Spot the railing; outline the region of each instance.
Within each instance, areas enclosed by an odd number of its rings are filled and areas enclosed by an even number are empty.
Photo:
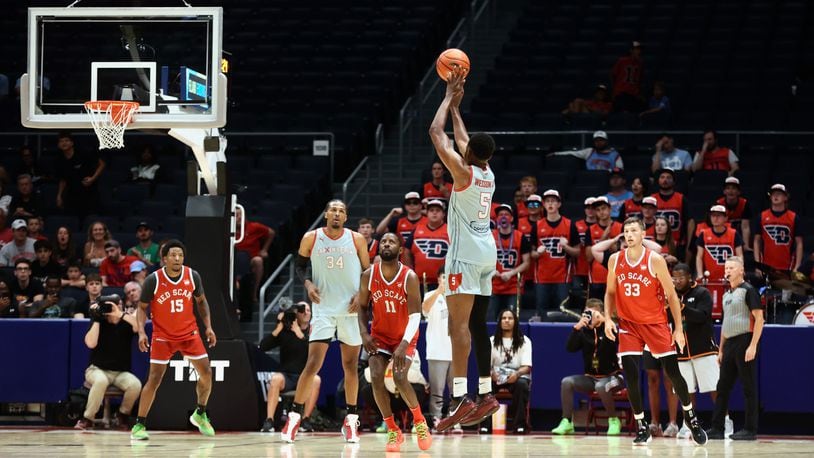
[[[342,199],[346,206],[349,208],[361,192],[369,184],[370,178],[370,169],[367,165],[370,156],[366,156],[362,160],[349,176],[342,186]],[[356,191],[348,198],[348,190],[351,184],[364,167],[365,173],[365,178]],[[366,210],[365,214],[367,214],[367,210],[369,207],[369,194],[366,194]]]
[[[382,156],[384,148],[385,143],[384,136],[383,124],[379,123],[376,129],[375,134],[375,152],[377,157],[378,171],[378,187],[379,192],[383,192],[383,165]]]

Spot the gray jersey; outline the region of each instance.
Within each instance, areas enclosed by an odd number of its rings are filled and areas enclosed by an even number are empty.
[[[344,229],[342,235],[335,239],[328,236],[324,228],[315,231],[315,238],[310,257],[313,281],[319,290],[321,302],[313,304],[313,317],[356,315],[348,313],[348,309],[351,299],[359,290],[362,271],[361,265],[351,230]]]
[[[448,215],[448,231],[450,239],[450,245],[447,260],[458,261],[481,266],[495,266],[497,259],[496,245],[490,229],[490,219],[492,198],[495,188],[494,174],[488,166],[484,169],[478,167],[470,166],[470,181],[467,186],[462,189],[453,189],[450,200]]]

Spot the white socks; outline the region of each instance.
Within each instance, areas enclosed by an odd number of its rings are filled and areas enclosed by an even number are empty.
[[[467,394],[467,377],[453,377],[453,398],[459,398]]]
[[[478,384],[478,391],[480,395],[489,394],[492,390],[492,382],[491,377],[479,377]]]

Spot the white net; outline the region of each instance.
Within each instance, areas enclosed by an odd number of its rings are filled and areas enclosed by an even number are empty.
[[[84,105],[99,140],[99,149],[115,149],[124,147],[123,134],[131,120],[133,115],[139,109],[139,103],[130,101],[88,101]]]

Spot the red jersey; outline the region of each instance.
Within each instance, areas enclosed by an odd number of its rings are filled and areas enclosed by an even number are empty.
[[[642,210],[641,201],[636,201],[632,198],[626,200],[623,204],[620,214],[620,216],[624,215],[624,218],[635,217],[642,219],[643,217]]]
[[[444,182],[440,188],[435,186],[431,181],[424,183],[423,187],[423,191],[422,195],[424,199],[438,199],[447,200],[451,194],[453,189],[452,183]],[[443,187],[448,191],[446,195],[442,192]]]
[[[588,276],[590,267],[585,254],[587,243],[587,237],[591,224],[584,219],[582,219],[575,222],[576,229],[580,240],[580,253],[574,265],[574,274],[578,276]]]
[[[444,263],[449,248],[449,236],[447,230],[447,225],[443,224],[434,230],[429,227],[427,221],[417,224],[408,243],[410,251],[413,257],[414,265],[414,269],[420,280],[426,279],[427,283],[437,284],[437,272]]]
[[[741,221],[746,218],[747,220],[751,215],[745,215],[748,207],[748,201],[742,197],[738,197],[737,203],[731,208],[726,202],[726,197],[720,197],[716,202],[716,204],[723,205],[725,206],[727,219],[730,223],[731,227],[739,231],[741,230]]]
[[[99,274],[105,278],[106,284],[107,286],[116,287],[124,287],[127,282],[130,281],[130,265],[134,262],[140,260],[136,257],[132,256],[123,256],[118,263],[111,262],[109,258],[105,257],[99,268]]]
[[[777,215],[770,208],[761,213],[760,218],[760,235],[762,243],[763,254],[762,258],[764,263],[778,270],[788,271],[792,268],[794,261],[793,247],[796,234],[796,224],[797,216],[795,212],[787,210]]]
[[[667,323],[665,295],[660,282],[654,272],[652,265],[653,251],[643,247],[639,258],[635,260],[628,259],[628,249],[621,250],[617,256],[615,266],[616,293],[615,297],[617,314],[620,318],[632,323],[651,324]]]
[[[655,223],[649,224],[645,223],[645,231],[644,238],[648,240],[656,240]]]
[[[703,170],[717,170],[730,171],[730,166],[729,158],[730,154],[730,148],[719,147],[712,151],[705,153],[702,166]]]
[[[428,221],[425,216],[421,216],[418,220],[412,221],[405,215],[397,219],[394,224],[392,221],[390,224],[389,230],[398,234],[401,240],[402,246],[406,246],[410,240],[411,235],[417,224]],[[403,253],[401,260],[403,262],[405,258]]]
[[[594,284],[605,284],[607,279],[608,269],[602,265],[601,259],[594,259],[591,263],[589,271],[589,283]],[[588,232],[590,245],[591,245],[596,241],[600,241],[605,231],[606,227],[602,227],[599,223],[591,225]],[[611,227],[608,238],[612,238],[622,233],[623,227],[621,223],[615,221],[611,223]]]
[[[246,221],[245,226],[245,232],[243,240],[239,243],[235,245],[235,249],[246,252],[252,257],[258,256],[263,245],[269,236],[269,227],[261,223],[256,222]]]
[[[679,192],[675,192],[666,198],[662,194],[657,192],[651,195],[657,200],[657,216],[663,216],[669,221],[671,228],[673,237],[675,242],[680,245],[682,240],[682,229],[685,222],[683,218],[684,208],[684,196]]]
[[[371,262],[372,262],[375,257],[378,253],[378,249],[379,243],[376,239],[372,239],[367,243],[368,248],[369,258]]]
[[[527,218],[529,213],[527,208],[526,203],[521,201],[522,202],[517,203],[516,206],[517,218]]]
[[[518,230],[526,236],[533,240],[532,230],[536,227],[537,222],[531,222],[527,216],[518,220],[517,230]],[[531,263],[529,267],[523,274],[523,281],[534,281],[534,277],[536,269],[537,261],[535,258],[530,260]]]
[[[560,243],[560,238],[564,237],[570,241],[572,229],[572,224],[570,219],[562,216],[558,223],[554,226],[546,219],[542,219],[537,222],[536,242],[538,246],[544,246],[545,250],[537,259],[534,282],[539,284],[560,283],[566,283],[568,280],[568,272],[569,264],[568,255]]]
[[[192,269],[183,265],[181,275],[176,281],[172,281],[166,273],[166,268],[161,268],[153,274],[156,278],[156,286],[150,304],[150,311],[153,324],[153,337],[169,341],[182,341],[197,336],[198,328],[193,310],[194,303],[193,296],[196,287]]]
[[[697,244],[699,248],[704,250],[703,259],[703,267],[710,272],[709,281],[723,281],[725,273],[724,270],[725,261],[730,257],[735,255],[735,248],[739,245],[735,242],[738,238],[735,230],[727,226],[722,234],[718,234],[711,228],[707,228],[700,233]]]
[[[381,270],[381,264],[371,264],[371,273],[368,286],[372,303],[373,318],[371,328],[371,336],[377,341],[389,347],[396,347],[404,337],[404,330],[409,320],[409,313],[407,299],[407,278],[411,269],[399,263],[399,268],[394,278],[388,282],[384,277]],[[415,347],[419,333],[416,333],[410,345]]]
[[[500,273],[514,269],[522,263],[522,248],[524,235],[518,230],[513,230],[510,237],[506,238],[501,237],[497,229],[492,231],[497,247],[497,257],[496,270]],[[511,295],[517,294],[517,283],[516,279],[512,279],[506,283],[496,276],[492,278],[492,294]]]
[[[612,68],[613,84],[612,92],[614,97],[621,93],[625,93],[637,97],[640,95],[641,84],[643,69],[642,60],[634,58],[631,56],[623,56],[618,59]]]

